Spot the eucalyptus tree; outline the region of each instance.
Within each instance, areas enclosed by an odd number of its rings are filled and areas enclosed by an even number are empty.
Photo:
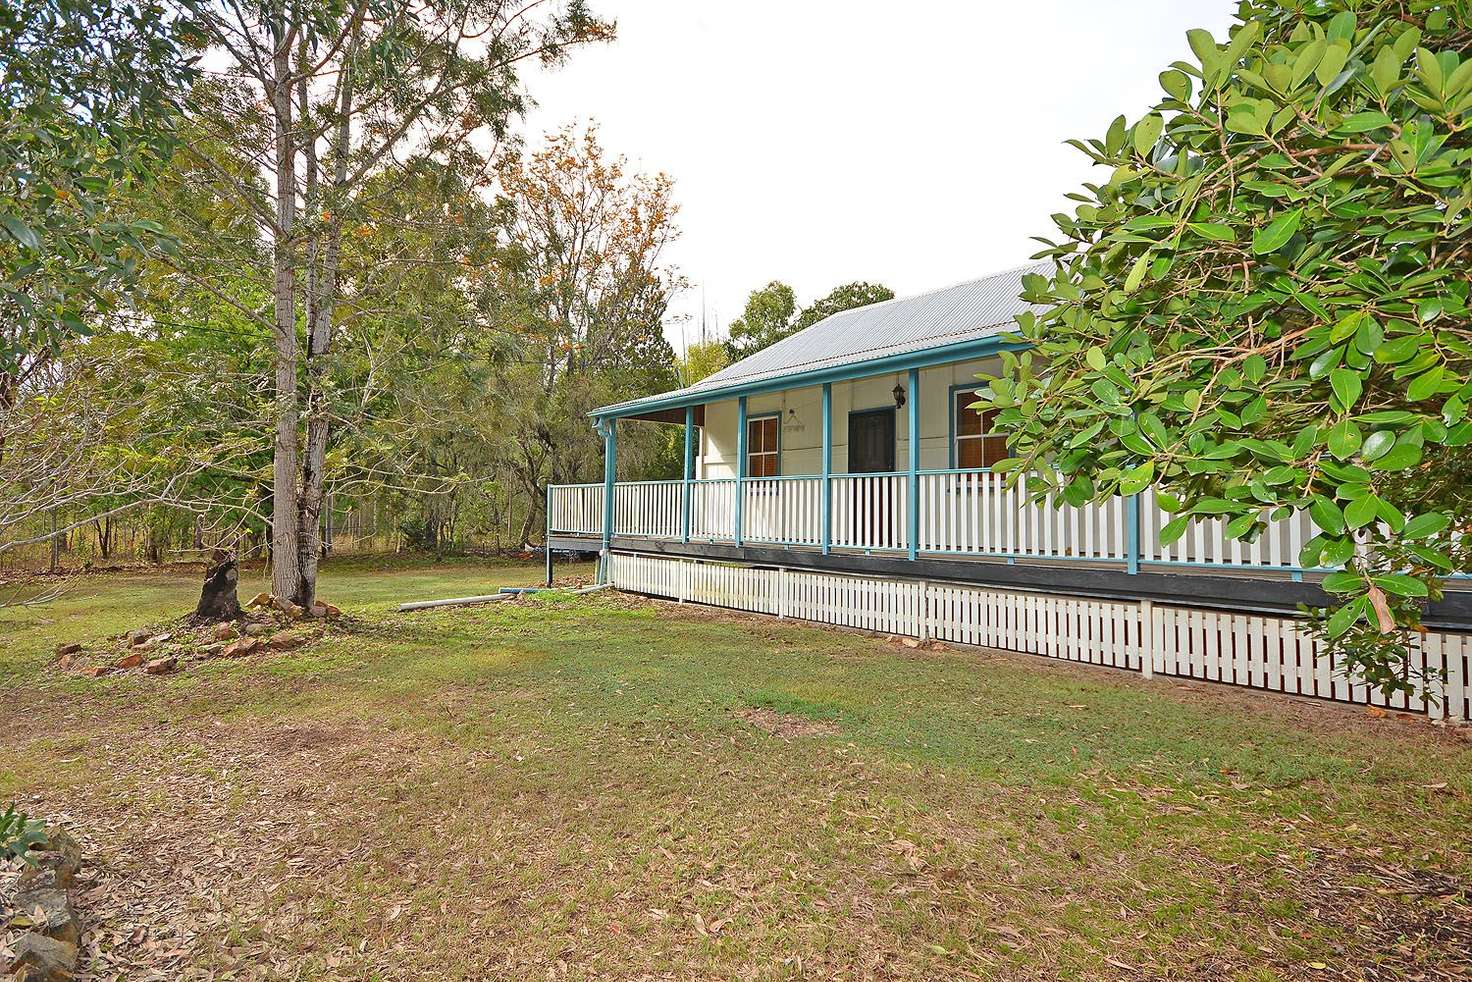
[[[395,216],[366,213],[360,193],[378,174],[403,169],[409,157],[428,158],[461,171],[475,186],[491,186],[485,144],[502,140],[510,120],[525,108],[518,72],[526,62],[555,63],[574,45],[607,39],[613,30],[577,0],[556,7],[499,0],[271,0],[262,2],[229,1],[199,11],[203,44],[227,66],[194,118],[217,129],[188,145],[212,194],[233,197],[248,209],[268,248],[270,311],[237,304],[240,313],[270,331],[273,340],[275,429],[273,454],[272,583],[275,595],[308,606],[315,597],[326,460],[330,436],[329,369],[346,284],[342,278],[343,232],[367,221],[391,223]],[[186,256],[176,266],[206,289],[217,289],[212,277],[193,270]],[[242,160],[258,173],[241,174]]]
[[[1171,542],[1196,521],[1218,519],[1232,539],[1251,540],[1272,520],[1305,509],[1319,528],[1297,559],[1306,568],[1342,568],[1323,581],[1339,603],[1318,624],[1328,644],[1360,678],[1386,691],[1414,689],[1420,681],[1407,664],[1407,633],[1418,629],[1421,604],[1441,594],[1445,574],[1472,568],[1472,419],[1472,349],[1468,270],[1472,265],[1472,20],[1466,0],[1322,0],[1306,5],[1247,0],[1224,42],[1199,29],[1188,34],[1194,58],[1173,64],[1159,76],[1165,99],[1132,124],[1119,117],[1102,139],[1071,142],[1104,169],[1105,179],[1073,195],[1074,213],[1053,216],[1061,234],[1040,255],[1056,260],[1056,273],[1027,279],[1025,296],[1048,309],[1019,319],[1030,353],[1009,355],[987,394],[1015,454],[1006,467],[1041,474],[1039,488],[1057,487],[1072,504],[1155,486],[1174,514],[1162,537]]]

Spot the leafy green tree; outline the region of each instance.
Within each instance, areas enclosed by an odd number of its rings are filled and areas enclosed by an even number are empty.
[[[716,340],[708,340],[690,343],[679,363],[679,381],[682,386],[689,386],[706,378],[727,367],[730,363],[729,355],[724,344]]]
[[[592,16],[582,0],[536,10],[507,0],[308,2],[275,1],[259,4],[201,7],[198,17],[205,44],[226,62],[222,84],[205,91],[198,118],[216,125],[224,137],[191,142],[188,149],[211,175],[209,189],[249,209],[269,242],[269,264],[256,270],[270,280],[271,311],[243,310],[272,335],[275,404],[272,491],[272,593],[306,607],[313,604],[321,545],[321,519],[333,425],[330,380],[347,284],[342,278],[343,235],[363,221],[391,223],[395,216],[371,212],[362,196],[379,173],[399,167],[406,158],[422,157],[459,172],[475,186],[488,190],[492,180],[486,156],[475,146],[505,139],[511,120],[526,107],[518,70],[528,62],[557,63],[576,45],[609,39],[613,26]],[[269,179],[238,174],[241,160],[249,161]],[[182,275],[197,274],[187,259],[176,266]]]
[[[1416,630],[1422,604],[1441,595],[1445,574],[1472,567],[1472,420],[1472,336],[1468,306],[1472,235],[1472,18],[1463,0],[1319,0],[1307,4],[1246,0],[1225,44],[1198,30],[1188,34],[1195,59],[1174,64],[1159,76],[1166,97],[1133,126],[1118,118],[1103,139],[1072,143],[1106,169],[1107,178],[1075,195],[1075,213],[1053,216],[1062,236],[1039,255],[1057,260],[1055,275],[1029,277],[1025,297],[1050,309],[1018,318],[1030,352],[1010,355],[988,394],[1016,454],[1007,467],[1037,473],[1074,503],[1157,487],[1174,517],[1163,536],[1173,541],[1194,521],[1219,518],[1234,539],[1252,540],[1268,520],[1306,509],[1319,529],[1298,558],[1304,567],[1337,569],[1323,584],[1340,602],[1318,617],[1327,646],[1362,679],[1384,691],[1410,691],[1420,682],[1407,664],[1407,632]]]
[[[742,315],[731,323],[726,348],[732,362],[747,357],[826,318],[843,311],[894,298],[893,290],[881,285],[859,282],[841,285],[822,298],[799,311],[793,289],[781,281],[772,281],[764,287],[749,294]]]
[[[795,323],[795,330],[801,330],[833,315],[847,310],[893,299],[895,295],[891,289],[883,285],[858,281],[837,287],[827,295],[802,310]]]
[[[0,6],[0,88],[7,105],[0,117],[0,412],[13,405],[26,381],[55,354],[64,339],[85,334],[96,312],[108,306],[134,278],[140,256],[159,245],[160,226],[116,215],[118,202],[162,169],[174,146],[175,95],[195,75],[177,40],[186,8],[157,2],[110,3],[105,0],[18,0]]]
[[[731,322],[726,346],[731,360],[736,361],[749,356],[794,333],[797,309],[795,294],[791,286],[775,280],[763,287],[750,293],[745,304],[742,315]]]

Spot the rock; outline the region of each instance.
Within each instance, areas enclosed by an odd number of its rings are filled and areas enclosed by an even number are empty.
[[[160,658],[154,659],[148,662],[145,669],[148,674],[153,675],[167,674],[177,669],[177,657],[173,656],[166,656]]]
[[[70,669],[73,660],[71,655],[65,655],[60,657],[57,663],[57,667],[64,671]]]
[[[82,854],[80,843],[69,833],[61,829],[51,827],[46,830],[47,840],[45,847],[31,850],[37,864],[55,867],[61,874],[65,884],[70,885],[71,880],[81,868]]]
[[[937,651],[943,651],[948,649],[945,643],[937,640],[932,642],[930,645],[930,650]]]
[[[342,613],[340,609],[333,605],[324,601],[319,601],[316,607],[321,607],[324,611],[324,616],[329,619],[335,619],[340,617]]]
[[[52,939],[77,945],[80,939],[80,927],[69,903],[65,890],[39,888],[21,891],[15,896],[16,911],[31,921],[31,927]]]
[[[266,592],[260,592],[245,605],[252,608],[258,608],[271,605],[274,599],[270,593]]]
[[[218,641],[225,641],[229,640],[235,636],[236,630],[233,624],[229,622],[224,622],[215,626],[212,632],[212,636]]]
[[[917,649],[921,646],[921,642],[918,639],[907,637],[901,639],[901,644],[908,648]]]
[[[73,642],[60,644],[56,645],[56,655],[63,658],[81,652],[84,646],[80,643]]]
[[[319,603],[315,603],[308,612],[308,616],[317,619],[325,619],[327,616],[326,607]]]
[[[93,665],[82,670],[82,675],[92,678],[96,678],[106,674],[110,671],[110,667],[103,665]]]
[[[224,642],[217,642],[201,647],[197,653],[197,657],[203,659],[213,657],[220,654],[228,645]]]
[[[294,621],[306,615],[306,611],[300,606],[291,601],[278,599],[274,602],[277,609]]]
[[[138,667],[143,661],[143,655],[138,651],[134,651],[120,659],[113,666],[120,670],[126,670]]]
[[[77,945],[48,937],[38,932],[25,932],[13,946],[13,957],[7,969],[13,973],[13,982],[68,982],[74,977],[78,958]]]
[[[136,630],[128,633],[127,638],[128,643],[132,646],[138,646],[144,644],[152,637],[151,632],[143,630]]]
[[[220,654],[225,657],[236,657],[251,654],[260,648],[263,643],[258,637],[246,637],[238,640],[224,647]]]
[[[307,641],[307,637],[300,632],[292,631],[283,631],[270,639],[269,646],[273,649],[282,651],[295,649]]]
[[[274,629],[274,625],[268,622],[253,622],[245,625],[242,632],[249,637],[260,637],[271,633]]]
[[[173,633],[162,633],[152,638],[151,640],[154,644],[161,645],[173,640]]]

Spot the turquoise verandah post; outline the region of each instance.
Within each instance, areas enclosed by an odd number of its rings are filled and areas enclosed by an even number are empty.
[[[747,475],[748,408],[747,399],[743,394],[738,400],[737,467],[736,496],[734,514],[734,543],[739,547],[742,543],[742,533],[745,479]]]
[[[695,408],[687,405],[685,413],[683,467],[682,506],[682,542],[689,543],[691,535],[692,497],[692,465],[694,418]]]
[[[831,550],[831,524],[832,502],[831,498],[832,470],[832,382],[824,382],[822,388],[821,506],[821,553],[827,555]]]
[[[907,558],[914,561],[918,555],[919,521],[920,409],[920,377],[918,368],[911,368],[909,372],[908,415],[907,532]]]
[[[599,578],[600,583],[610,582],[610,563],[614,521],[614,497],[616,476],[617,428],[617,418],[608,418],[600,421],[599,428],[605,440],[605,460],[602,535],[602,553]]]

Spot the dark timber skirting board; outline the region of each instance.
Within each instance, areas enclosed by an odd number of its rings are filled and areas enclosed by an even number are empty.
[[[1029,590],[1097,598],[1138,600],[1268,614],[1295,614],[1299,603],[1325,607],[1331,599],[1313,583],[1254,575],[1223,575],[1195,572],[1142,572],[1132,575],[1114,568],[1084,568],[1075,565],[924,558],[911,561],[902,557],[835,553],[825,556],[814,550],[791,549],[615,537],[612,544],[614,551],[820,571],[863,574],[985,585],[1005,589]],[[1444,599],[1428,608],[1423,621],[1428,627],[1472,631],[1472,591],[1448,591]],[[588,537],[552,536],[550,544],[554,551],[597,552],[599,541]]]

